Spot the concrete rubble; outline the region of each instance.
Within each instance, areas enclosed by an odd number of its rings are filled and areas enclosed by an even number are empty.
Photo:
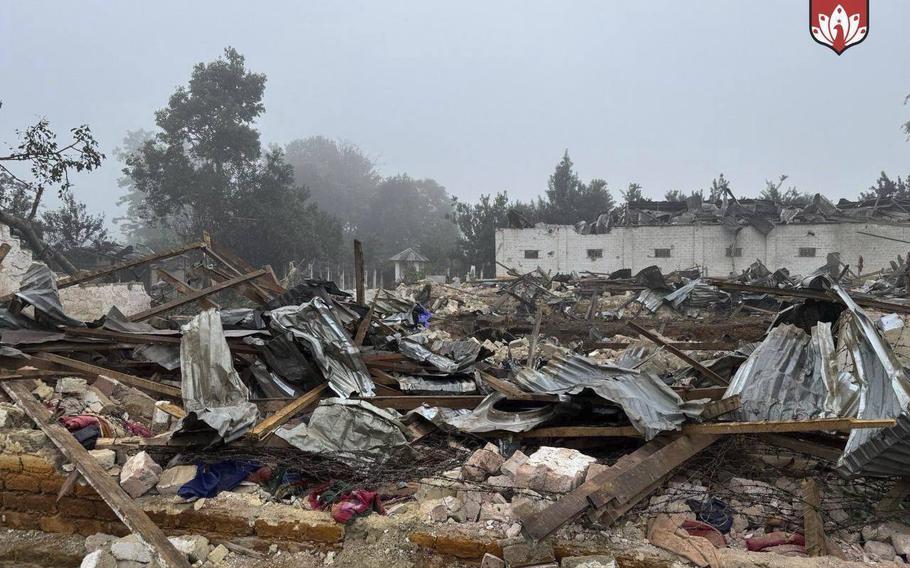
[[[655,266],[637,273],[562,275],[535,271],[464,283],[430,281],[362,294],[339,289],[334,282],[299,277],[288,288],[268,270],[250,267],[232,254],[218,254],[198,291],[237,281],[200,298],[181,291],[129,313],[109,309],[100,320],[73,325],[41,317],[1,334],[6,353],[0,390],[0,527],[86,536],[82,566],[155,568],[165,553],[195,566],[232,566],[308,551],[324,566],[358,566],[346,548],[357,539],[381,547],[388,565],[406,565],[419,550],[489,568],[521,567],[606,568],[653,560],[710,564],[721,558],[783,566],[817,556],[834,562],[905,563],[910,550],[907,413],[910,397],[906,369],[909,308],[882,291],[904,289],[905,276],[881,274],[878,287],[832,263],[803,278],[754,267],[724,280],[704,278],[698,267],[664,274]],[[182,253],[205,260],[209,244]],[[86,456],[59,439],[62,429]],[[23,392],[39,406],[21,403]]]

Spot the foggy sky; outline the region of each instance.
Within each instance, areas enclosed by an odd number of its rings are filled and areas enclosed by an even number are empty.
[[[910,145],[899,127],[910,115],[902,100],[910,91],[910,4],[904,0],[872,0],[869,37],[840,57],[809,39],[807,0],[655,0],[374,2],[76,2],[5,1],[0,16],[0,144],[15,143],[14,131],[45,115],[58,132],[88,122],[109,158],[99,172],[77,177],[74,192],[94,210],[115,217],[120,167],[112,155],[128,129],[154,129],[153,112],[164,106],[176,86],[187,83],[193,63],[215,60],[227,44],[238,48],[253,71],[266,73],[265,114],[259,123],[264,143],[284,145],[294,139],[318,134],[354,142],[380,163],[381,173],[433,178],[465,200],[504,189],[524,200],[542,193],[556,162],[567,147],[582,178],[604,177],[615,195],[632,180],[643,185],[647,197],[658,198],[668,189],[695,190],[723,171],[738,195],[755,195],[768,179],[785,172],[800,190],[851,198],[871,184],[883,169],[894,175],[910,175]]]

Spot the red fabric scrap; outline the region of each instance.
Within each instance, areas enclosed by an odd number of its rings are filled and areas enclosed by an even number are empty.
[[[347,524],[353,517],[365,514],[372,510],[385,515],[385,511],[378,493],[365,490],[356,490],[343,497],[340,502],[334,504],[331,511],[333,519],[338,523]]]
[[[69,432],[76,431],[91,425],[98,425],[99,421],[97,417],[89,415],[73,415],[69,416],[62,416],[59,420]]]
[[[246,481],[259,484],[269,481],[272,477],[272,470],[267,466],[263,466],[258,469],[250,473],[247,478]]]
[[[717,548],[722,548],[726,547],[726,542],[723,534],[710,524],[695,520],[685,520],[681,526],[689,535],[701,537],[706,539],[710,542]]]
[[[153,436],[152,431],[141,423],[125,420],[124,423],[125,428],[132,434],[140,436],[144,438],[149,438]]]
[[[791,533],[780,531],[776,531],[760,536],[746,539],[747,550],[752,551],[761,551],[767,548],[782,545],[794,545],[805,546],[805,540],[803,535],[799,533]]]

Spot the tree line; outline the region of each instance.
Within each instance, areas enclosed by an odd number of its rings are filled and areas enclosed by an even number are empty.
[[[269,264],[281,274],[292,264],[328,262],[350,265],[353,238],[362,240],[368,266],[381,267],[385,259],[410,246],[431,259],[433,273],[465,274],[471,266],[490,276],[495,268],[495,229],[515,222],[572,224],[644,199],[642,185],[630,182],[615,199],[605,179],[580,180],[567,149],[556,164],[542,195],[530,201],[513,200],[506,191],[483,196],[471,203],[454,198],[437,180],[413,178],[405,173],[382,177],[375,161],[354,144],[316,136],[292,141],[285,146],[264,146],[255,122],[266,112],[263,101],[267,77],[248,68],[243,56],[230,46],[217,60],[194,65],[187,84],[176,89],[163,108],[154,113],[156,130],[128,132],[115,156],[123,165],[120,184],[125,215],[117,220],[128,244],[156,249],[199,238],[203,231],[257,265]],[[60,144],[46,120],[18,134],[21,143],[0,159],[0,221],[31,234],[29,245],[43,250],[59,269],[70,271],[65,254],[77,249],[113,247],[103,216],[91,215],[72,193],[69,172],[96,169],[104,158],[87,125],[70,130],[70,141]],[[769,181],[757,197],[796,207],[807,204],[811,196],[786,183],[786,174]],[[910,176],[891,178],[885,172],[860,198],[910,198]],[[733,190],[722,173],[707,186],[687,193],[671,189],[663,197],[670,202],[694,198],[715,202]],[[62,206],[38,213],[47,188],[57,189]],[[26,164],[28,175],[14,173],[13,162]],[[903,127],[910,136],[910,121]]]

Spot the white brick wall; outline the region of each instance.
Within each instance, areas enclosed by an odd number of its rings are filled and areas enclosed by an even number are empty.
[[[96,284],[86,284],[60,290],[61,301],[67,314],[73,318],[89,321],[94,320],[107,313],[114,304],[127,316],[149,308],[151,299],[140,282],[132,283]],[[0,224],[0,243],[9,243],[11,248],[0,266],[0,296],[14,292],[19,289],[22,278],[33,261],[31,253],[28,249],[24,248],[18,238],[12,236],[8,226]]]
[[[497,229],[496,234],[496,260],[523,273],[538,267],[553,273],[563,273],[588,271],[606,273],[629,267],[633,273],[649,265],[658,265],[664,272],[700,266],[711,276],[726,276],[732,273],[738,274],[758,258],[771,270],[786,267],[794,274],[808,274],[825,264],[827,253],[838,252],[843,262],[856,269],[860,254],[863,258],[863,274],[889,267],[889,261],[910,252],[910,225],[871,223],[841,223],[777,225],[766,237],[752,227],[744,227],[737,233],[716,225],[676,225],[617,227],[605,235],[580,235],[570,226],[549,225],[526,229]],[[799,248],[816,248],[816,257],[808,258],[798,256]],[[726,247],[742,247],[742,257],[726,257]],[[656,258],[654,254],[656,248],[671,248],[671,258]],[[587,258],[587,249],[603,249],[603,257],[595,260]],[[524,250],[539,250],[539,258],[535,260],[524,258]],[[909,241],[903,243],[860,234],[864,232]],[[505,269],[497,265],[497,276],[505,276]]]

